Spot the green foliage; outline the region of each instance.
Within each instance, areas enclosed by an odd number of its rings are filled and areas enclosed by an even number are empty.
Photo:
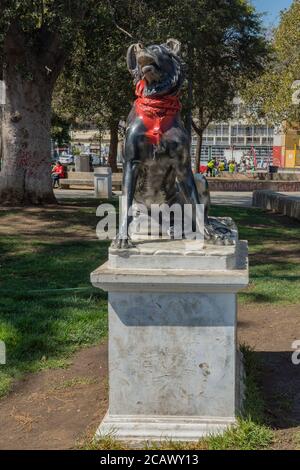
[[[93,27],[89,24],[82,36],[80,45],[69,58],[65,68],[64,73],[57,85],[55,96],[55,108],[60,113],[84,121],[94,122],[100,128],[108,128],[114,123],[126,119],[130,109],[130,104],[134,97],[134,93],[131,78],[127,70],[125,58],[127,49],[134,40],[119,29],[118,25],[135,37],[139,37],[140,31],[147,20],[147,2],[134,0],[123,2],[119,1],[99,3],[98,9],[93,20]]]
[[[221,119],[230,115],[232,99],[237,90],[238,81],[241,76],[254,77],[263,69],[268,49],[262,33],[259,18],[247,2],[240,0],[223,0],[213,8],[209,0],[162,1],[139,1],[133,0],[125,2],[115,1],[113,11],[109,7],[101,6],[101,17],[106,26],[95,20],[95,27],[92,31],[93,37],[86,37],[81,50],[77,49],[72,57],[57,91],[62,91],[67,98],[59,101],[75,112],[80,111],[84,117],[109,124],[112,119],[123,120],[128,113],[131,101],[134,97],[130,76],[126,68],[125,58],[127,47],[132,43],[141,40],[146,44],[158,42],[163,43],[169,37],[175,37],[182,42],[184,60],[188,66],[188,77],[192,84],[192,97],[186,87],[183,100],[185,109],[192,109],[197,114],[199,128],[204,129],[212,119]],[[114,32],[101,41],[94,41],[102,27]],[[119,29],[130,32],[132,39]]]
[[[267,50],[259,19],[246,0],[220,0],[213,5],[210,0],[130,0],[102,1],[88,0],[84,2],[77,0],[2,0],[0,7],[0,28],[1,62],[5,81],[20,78],[23,88],[29,82],[41,91],[37,94],[24,93],[23,100],[30,100],[41,95],[49,103],[57,83],[53,108],[60,118],[94,122],[100,127],[110,128],[114,141],[111,150],[116,153],[117,127],[120,120],[124,120],[128,114],[134,94],[130,75],[126,69],[125,54],[129,45],[140,40],[147,44],[155,42],[162,43],[170,36],[176,37],[183,43],[183,54],[188,66],[189,87],[185,90],[183,102],[191,126],[191,111],[195,113],[194,127],[200,135],[211,119],[222,119],[230,115],[231,101],[241,77],[253,77],[263,68]],[[59,129],[54,129],[55,135],[59,134]],[[57,81],[64,68],[64,75]],[[41,113],[46,111],[46,103]]]
[[[55,113],[53,113],[51,123],[51,137],[55,143],[56,141],[59,146],[62,146],[70,143],[70,122],[62,117],[59,116]]]
[[[289,9],[282,12],[279,26],[274,30],[273,39],[273,60],[266,72],[257,80],[253,82],[248,82],[244,90],[243,95],[245,99],[253,107],[253,118],[267,117],[269,121],[276,124],[280,124],[284,121],[288,121],[288,123],[299,122],[300,118],[300,105],[293,104],[292,96],[295,91],[291,86],[296,80],[300,80],[300,30],[299,26],[300,16],[300,4],[299,0],[294,0]]]
[[[201,139],[204,130],[212,120],[219,121],[230,118],[233,110],[232,99],[239,91],[241,79],[252,79],[262,73],[267,64],[269,52],[269,46],[264,35],[260,18],[247,0],[221,0],[214,4],[209,0],[183,0],[181,1],[166,1],[166,8],[162,9],[158,24],[160,35],[164,37],[171,36],[175,37],[181,41],[183,49],[183,56],[188,68],[188,84],[185,91],[183,102],[183,112],[188,130],[192,127]],[[198,171],[200,160],[201,146],[199,146],[194,170]]]
[[[1,58],[5,65],[14,63],[16,73],[21,73],[24,78],[31,76],[31,80],[41,76],[46,80],[54,83],[64,64],[66,57],[76,46],[82,33],[82,29],[92,16],[95,8],[95,2],[91,0],[83,2],[76,0],[24,0],[2,0],[0,7],[0,26]]]

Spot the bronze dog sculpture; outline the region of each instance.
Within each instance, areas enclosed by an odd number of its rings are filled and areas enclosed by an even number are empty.
[[[132,220],[130,209],[134,201],[142,204],[150,209],[151,204],[166,204],[170,206],[177,201],[181,204],[190,204],[194,207],[198,204],[205,204],[205,216],[204,237],[209,243],[226,244],[230,243],[226,237],[226,229],[216,230],[210,222],[208,212],[210,202],[207,180],[201,176],[200,185],[203,189],[198,192],[191,168],[189,138],[180,117],[180,104],[178,95],[184,80],[184,62],[179,58],[180,43],[173,39],[168,39],[165,44],[146,47],[139,43],[129,47],[127,55],[127,66],[133,76],[136,87],[137,98],[128,117],[124,147],[123,188],[123,195],[125,202],[123,209],[123,218],[117,237],[112,244],[114,248],[128,248],[132,246],[128,232],[129,225]],[[172,227],[170,227],[170,235],[172,238]]]

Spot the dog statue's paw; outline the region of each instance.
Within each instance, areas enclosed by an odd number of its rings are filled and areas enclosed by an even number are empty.
[[[220,246],[227,246],[235,244],[232,238],[232,234],[230,230],[224,227],[213,226],[213,225],[209,223],[205,225],[204,235],[204,239],[206,240],[208,244],[212,244]]]
[[[117,249],[127,249],[134,248],[135,246],[127,236],[127,238],[119,236],[117,236],[115,240],[112,241],[111,246],[112,248]]]

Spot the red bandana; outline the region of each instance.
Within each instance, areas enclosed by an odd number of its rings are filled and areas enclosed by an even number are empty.
[[[178,96],[167,95],[153,98],[151,97],[143,96],[144,89],[146,84],[144,80],[140,80],[136,86],[136,96],[138,97],[135,102],[135,106],[136,114],[142,119],[146,129],[146,135],[152,144],[158,145],[160,141],[162,134],[168,130],[171,126],[175,115],[180,111],[181,107]]]

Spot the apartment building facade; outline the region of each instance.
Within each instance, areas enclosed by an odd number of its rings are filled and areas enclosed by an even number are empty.
[[[275,128],[262,121],[257,124],[251,123],[247,117],[247,109],[240,99],[236,98],[234,101],[234,111],[233,118],[225,122],[213,122],[204,130],[201,154],[201,162],[204,164],[208,159],[212,157],[232,159],[239,161],[243,155],[249,155],[255,153],[258,163],[266,165],[272,163],[273,157],[274,135]],[[198,137],[194,134],[192,138],[192,149],[191,147],[192,158],[195,157]]]

